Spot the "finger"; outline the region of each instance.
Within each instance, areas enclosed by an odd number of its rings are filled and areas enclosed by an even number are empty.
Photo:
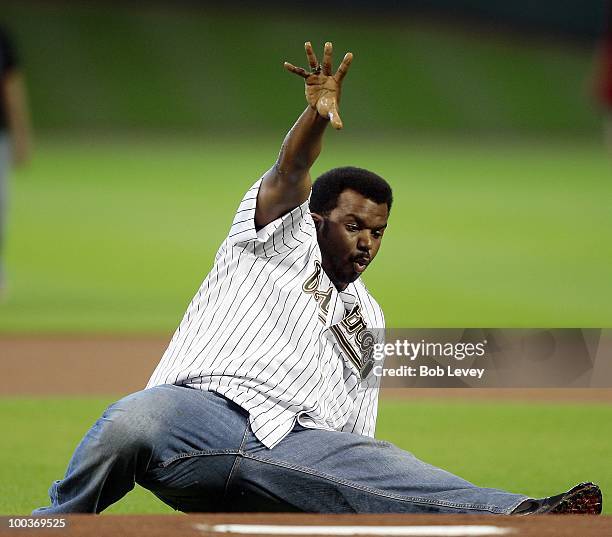
[[[305,46],[305,49],[307,56],[310,68],[314,71],[317,69],[318,65],[318,61],[314,52],[311,42],[306,42],[304,46]]]
[[[325,42],[322,70],[324,75],[331,75],[332,66],[331,61],[332,63],[332,52],[333,48],[331,42]]]
[[[343,60],[338,69],[336,73],[335,77],[338,82],[342,81],[342,80],[348,71],[353,59],[353,54],[349,52],[344,56]]]
[[[298,67],[295,66],[290,63],[286,62],[284,62],[284,68],[289,71],[299,76],[304,78],[308,78],[309,74],[309,73],[302,68]]]

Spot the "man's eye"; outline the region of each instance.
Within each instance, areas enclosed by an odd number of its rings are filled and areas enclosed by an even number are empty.
[[[382,237],[383,233],[380,231],[373,231],[372,234],[374,238],[378,238]]]
[[[359,228],[358,227],[356,224],[347,224],[346,227],[347,230],[352,231],[358,231]]]

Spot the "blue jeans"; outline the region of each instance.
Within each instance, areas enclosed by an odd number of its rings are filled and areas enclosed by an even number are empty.
[[[234,403],[215,393],[170,385],[163,385],[132,394],[111,405],[89,431],[76,449],[63,479],[52,484],[50,491],[51,506],[37,509],[35,515],[63,513],[98,513],[120,499],[138,483],[175,509],[187,512],[234,511],[299,511],[325,513],[486,513],[508,514],[527,497],[494,489],[478,487],[445,471],[425,463],[387,442],[344,432],[307,429],[299,425],[271,451],[262,445],[251,432],[247,414]]]

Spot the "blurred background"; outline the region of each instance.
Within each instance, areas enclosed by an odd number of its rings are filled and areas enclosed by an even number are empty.
[[[341,102],[345,131],[327,133],[324,151],[313,176],[331,167],[350,164],[369,168],[386,177],[394,187],[397,200],[384,248],[365,279],[385,309],[391,326],[609,326],[612,318],[612,291],[609,279],[612,258],[611,155],[603,139],[609,110],[602,99],[603,45],[608,9],[604,0],[512,1],[465,0],[284,2],[209,2],[205,1],[101,2],[2,0],[0,23],[11,38],[29,102],[33,139],[29,160],[11,172],[3,253],[5,271],[0,332],[171,332],[210,266],[243,192],[274,162],[282,138],[305,105],[301,80],[283,71],[283,60],[304,66],[303,42],[310,39],[319,53],[325,40],[334,41],[337,62],[348,49],[356,55]]]
[[[303,42],[311,39],[319,55],[326,40],[334,42],[336,63],[349,49],[356,57],[344,84],[341,108],[344,131],[328,132],[313,177],[335,166],[352,165],[368,168],[387,178],[394,188],[395,202],[381,252],[363,278],[383,308],[390,327],[612,327],[612,137],[606,142],[612,119],[610,9],[603,0],[467,0],[276,2],[0,0],[0,59],[4,109],[0,116],[0,214],[3,222],[0,295],[0,422],[6,434],[0,435],[0,514],[26,513],[45,503],[48,484],[62,475],[76,442],[110,402],[143,386],[209,268],[243,194],[275,161],[283,137],[305,106],[302,80],[282,70],[283,60],[306,66]],[[560,492],[581,481],[594,480],[610,495],[612,478],[605,462],[610,459],[611,390],[517,393],[470,389],[457,394],[404,389],[399,400],[382,397],[377,435],[483,486],[506,488],[539,497]],[[110,512],[166,512],[170,509],[139,488]],[[525,464],[525,452],[546,453],[545,464]],[[527,399],[527,404],[495,399],[505,397]],[[434,400],[403,401],[408,396]]]

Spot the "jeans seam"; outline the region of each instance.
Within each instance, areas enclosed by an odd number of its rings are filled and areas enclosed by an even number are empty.
[[[359,490],[398,501],[413,503],[419,503],[444,507],[488,511],[494,513],[504,513],[508,510],[497,506],[482,504],[471,504],[451,502],[444,500],[438,500],[426,498],[402,496],[393,494],[377,489],[358,484],[351,481],[320,472],[314,470],[310,468],[303,467],[282,461],[278,461],[259,457],[244,453],[243,456],[257,461],[282,467],[323,478],[329,481]]]
[[[237,455],[233,463],[227,478],[224,489],[224,498],[227,498],[229,487],[230,482],[235,472],[238,468],[242,459],[242,455],[244,454],[244,450],[243,450],[249,428],[249,423],[247,421],[243,435],[243,437],[239,447]]]
[[[236,450],[229,449],[227,450],[204,450],[192,452],[187,452],[179,454],[169,459],[158,464],[158,467],[165,468],[174,462],[181,459],[188,458],[203,456],[226,455],[237,455],[239,452]]]

